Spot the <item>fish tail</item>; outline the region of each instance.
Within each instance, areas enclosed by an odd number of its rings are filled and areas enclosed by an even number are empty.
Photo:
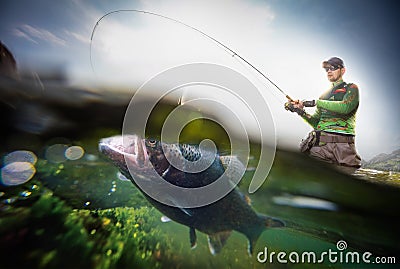
[[[248,239],[248,254],[251,256],[253,252],[253,247],[262,233],[266,228],[277,227],[283,227],[286,225],[285,224],[282,220],[268,216],[260,214],[258,214],[258,216],[261,220],[261,225],[259,225],[249,230],[245,233]]]

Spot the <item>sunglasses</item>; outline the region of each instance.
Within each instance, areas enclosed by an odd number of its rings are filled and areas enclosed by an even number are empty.
[[[326,67],[323,69],[327,72],[330,71],[334,71],[340,68],[339,66],[334,67],[336,66],[328,66],[330,67]]]

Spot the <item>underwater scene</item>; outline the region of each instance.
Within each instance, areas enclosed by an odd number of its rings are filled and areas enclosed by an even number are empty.
[[[227,210],[218,208],[218,203],[197,220],[214,229],[221,225],[244,222],[251,234],[253,220],[242,219],[241,209],[245,205],[258,214],[273,217],[279,224],[263,228],[258,239],[249,250],[249,233],[234,231],[219,241],[219,250],[211,237],[200,231],[193,235],[192,230],[165,215],[99,150],[99,140],[122,134],[116,116],[123,117],[124,106],[118,101],[109,105],[110,96],[106,96],[78,108],[67,104],[48,116],[53,128],[32,134],[32,128],[38,128],[44,120],[40,110],[53,108],[47,103],[38,102],[30,115],[30,122],[22,121],[14,114],[17,125],[8,124],[9,131],[3,133],[0,199],[0,244],[1,268],[369,268],[395,268],[399,261],[400,243],[398,202],[400,195],[400,175],[396,172],[388,172],[361,168],[352,175],[348,175],[324,163],[320,163],[293,149],[277,149],[271,170],[266,180],[256,192],[249,194],[248,188],[259,159],[259,145],[252,142],[248,166],[237,187],[242,199],[228,201],[233,215]],[[193,122],[183,129],[181,139],[188,144],[194,132],[217,141],[221,157],[228,150],[224,134],[211,122],[202,120]],[[149,120],[149,133],[157,133],[159,124],[174,106],[162,103]],[[56,129],[60,115],[75,124],[60,130]],[[191,208],[180,213],[190,215]],[[107,105],[97,100],[107,100]]]

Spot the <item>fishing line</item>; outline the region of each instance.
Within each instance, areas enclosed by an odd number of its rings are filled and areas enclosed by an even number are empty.
[[[266,88],[271,95],[277,103],[281,103],[280,96],[280,94],[278,97],[278,92],[276,91],[271,91],[270,88],[271,87],[270,84],[266,84],[263,82],[265,82],[262,78],[262,77],[256,75],[256,73],[252,72],[252,69],[244,62],[239,59],[235,58],[240,66],[241,66],[246,69],[248,75],[252,77],[253,79],[259,83],[260,83],[260,87],[265,88]]]
[[[159,14],[152,12],[142,10],[130,9],[121,9],[119,10],[115,10],[107,13],[98,19],[92,31],[90,42],[90,63],[93,71],[94,70],[92,60],[92,43],[95,32],[101,20],[110,15],[115,13],[126,12],[134,12],[146,14],[166,19],[170,21],[174,22],[189,28],[199,33],[209,39],[213,41],[230,53],[233,57],[237,57],[245,63],[252,68],[269,82],[281,93],[288,99],[291,101],[294,100],[287,94],[269,78],[256,67],[236,52],[224,44],[213,37],[202,31],[194,27],[176,19]]]

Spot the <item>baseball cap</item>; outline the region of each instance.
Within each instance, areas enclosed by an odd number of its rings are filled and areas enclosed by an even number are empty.
[[[323,68],[330,66],[339,67],[344,67],[344,63],[343,60],[337,57],[333,57],[328,60],[323,62],[322,65]]]

